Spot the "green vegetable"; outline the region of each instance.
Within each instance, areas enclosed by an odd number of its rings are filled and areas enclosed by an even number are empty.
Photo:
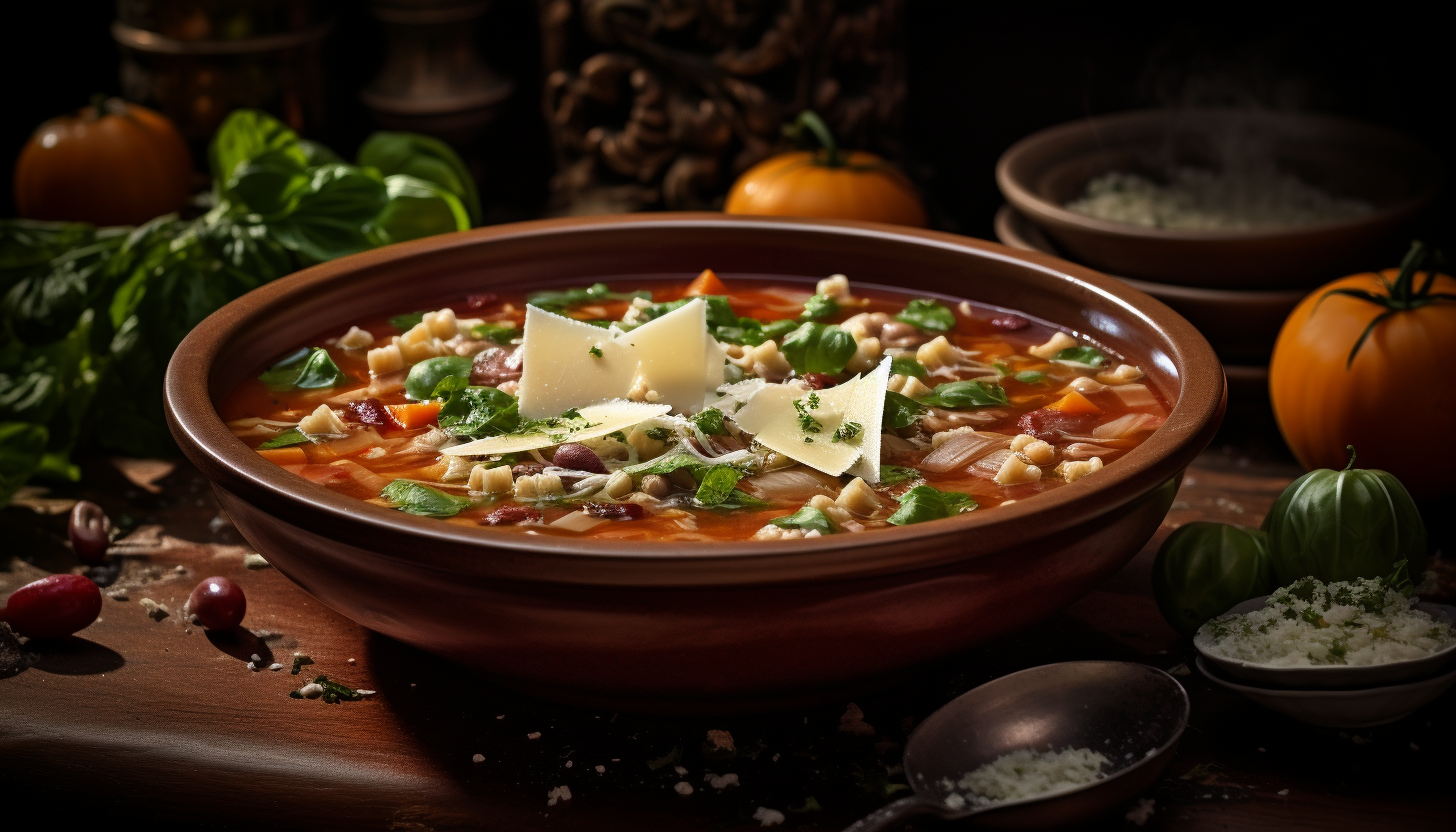
[[[920,329],[938,332],[948,332],[955,327],[955,319],[952,310],[936,301],[925,299],[917,299],[911,301],[903,311],[895,316],[897,320],[915,326]]]
[[[487,322],[474,326],[471,333],[476,339],[491,340],[498,344],[509,344],[511,340],[519,336],[520,332],[513,322],[500,324]]]
[[[710,435],[727,435],[728,431],[724,423],[724,414],[719,410],[710,407],[703,410],[699,413],[692,417],[693,423],[704,433]]]
[[[468,381],[458,376],[448,376],[441,381],[432,392],[432,397],[444,399],[438,417],[440,427],[455,436],[477,437],[512,433],[520,428],[518,402],[514,397],[493,387],[469,386]]]
[[[817,320],[834,315],[839,311],[839,305],[831,296],[816,294],[807,300],[804,305],[804,311],[799,317],[801,321]]]
[[[683,298],[678,300],[656,304],[643,308],[640,312],[640,320],[644,322],[653,320],[699,299],[706,303],[706,319],[709,329],[736,327],[741,322],[732,309],[726,296],[700,296]]]
[[[306,655],[295,655],[293,661],[291,671],[291,675],[298,675],[301,671],[302,667],[315,664],[310,657]]]
[[[1009,403],[1005,390],[996,384],[977,380],[951,382],[938,385],[932,393],[917,400],[924,405],[957,409],[1004,405]]]
[[[852,441],[863,432],[863,427],[859,423],[850,421],[851,422],[843,422],[836,430],[832,437],[831,441],[835,443]]]
[[[1271,592],[1277,586],[1270,561],[1266,536],[1261,530],[1210,522],[1192,522],[1179,527],[1163,542],[1153,564],[1152,580],[1154,596],[1165,619],[1179,632],[1189,636],[1207,621],[1226,612],[1236,604]]]
[[[1411,496],[1394,476],[1382,470],[1354,468],[1356,454],[1351,446],[1349,463],[1344,470],[1320,469],[1304,474],[1284,491],[1264,519],[1262,530],[1268,535],[1270,555],[1276,579],[1283,586],[1308,575],[1326,582],[1350,581],[1361,578],[1379,579],[1392,573],[1399,562],[1409,563],[1411,574],[1420,574],[1427,554],[1425,526]]]
[[[732,466],[724,464],[710,466],[703,474],[694,501],[702,506],[713,506],[723,503],[735,489],[736,484],[743,476],[741,472]]]
[[[1018,381],[1029,384],[1038,384],[1045,383],[1048,377],[1044,373],[1037,371],[1023,371],[1015,374],[1013,378]]]
[[[892,357],[891,373],[923,380],[928,375],[928,371],[917,359],[907,356]]]
[[[296,427],[282,432],[256,446],[256,450],[266,450],[287,447],[306,443],[311,440]]]
[[[0,422],[0,504],[5,504],[39,467],[48,439],[48,432],[45,426],[23,422]]]
[[[923,415],[928,412],[928,408],[912,399],[896,392],[887,390],[885,396],[885,403],[883,411],[882,424],[885,429],[892,430],[908,427],[913,424]]]
[[[755,319],[743,317],[738,319],[735,325],[721,325],[713,327],[714,337],[721,342],[749,346],[756,346],[770,340],[780,341],[784,336],[798,328],[799,322],[793,319],[787,319],[768,322],[761,322]]]
[[[337,704],[342,701],[361,701],[365,695],[359,691],[329,680],[327,676],[319,675],[312,681],[324,689],[320,699],[327,704]],[[301,690],[295,690],[289,693],[290,698],[301,699],[305,698]],[[295,663],[294,675],[299,671],[296,663]]]
[[[399,510],[413,515],[435,517],[451,517],[472,504],[470,500],[445,493],[413,481],[402,479],[396,479],[386,486],[380,494],[386,498]]]
[[[469,228],[472,224],[471,215],[455,194],[431,182],[404,175],[392,175],[384,178],[386,204],[382,210],[367,228],[370,243],[375,246],[391,244]]]
[[[603,355],[603,351],[599,347],[593,346],[588,350],[588,354],[596,358],[601,358]]]
[[[410,368],[405,381],[405,392],[407,397],[416,401],[425,400],[431,398],[440,381],[448,377],[468,379],[472,370],[473,358],[466,356],[442,356],[426,359],[417,363]]]
[[[810,322],[801,325],[785,337],[781,345],[781,350],[798,375],[814,372],[833,375],[843,371],[857,349],[853,335],[837,326]]]
[[[285,357],[259,376],[259,380],[276,390],[330,388],[347,381],[346,377],[333,361],[326,349],[318,347],[301,349]]]
[[[612,292],[605,283],[597,283],[588,287],[536,292],[528,296],[527,303],[547,311],[560,312],[571,307],[609,300],[631,300],[635,298],[650,298],[650,292],[640,291],[625,293]]]
[[[835,533],[837,529],[826,515],[818,509],[806,504],[793,514],[775,518],[768,522],[783,528],[800,528],[806,531],[817,530],[822,535],[829,535]]]
[[[878,486],[886,487],[921,478],[921,473],[915,468],[890,465],[881,465]]]
[[[1091,347],[1071,347],[1059,351],[1052,356],[1052,361],[1063,361],[1093,367],[1101,366],[1107,359],[1098,349]]]
[[[927,485],[915,486],[897,498],[901,505],[888,519],[889,523],[896,525],[907,525],[951,517],[974,510],[978,505],[969,495],[958,492],[943,492]]]
[[[403,333],[422,323],[425,312],[421,311],[393,316],[389,318],[390,325]]]
[[[644,433],[648,438],[658,442],[667,442],[675,436],[673,431],[667,428],[661,427],[653,427],[645,430]]]
[[[483,217],[475,183],[459,156],[445,143],[432,137],[412,133],[380,131],[371,135],[360,148],[357,161],[360,166],[374,167],[387,177],[400,174],[428,182],[452,195],[468,214],[469,223],[479,225]]]

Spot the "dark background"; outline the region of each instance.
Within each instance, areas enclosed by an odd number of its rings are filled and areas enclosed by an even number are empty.
[[[906,33],[910,73],[903,165],[921,185],[936,227],[991,239],[993,214],[1002,201],[993,180],[994,163],[1004,149],[1032,131],[1084,116],[1139,107],[1187,104],[1233,104],[1323,111],[1385,125],[1426,141],[1452,170],[1452,74],[1448,31],[1389,7],[1342,19],[1325,10],[1316,22],[1287,12],[1272,18],[1219,5],[1163,6],[1155,15],[1088,11],[1068,13],[1040,4],[1003,5],[915,0],[908,4]],[[13,216],[12,161],[33,129],[46,119],[83,106],[93,93],[118,91],[118,54],[108,29],[116,9],[109,3],[38,3],[27,6],[27,23],[12,26],[12,44],[0,57],[11,92],[0,140],[0,216]],[[535,4],[524,0],[495,3],[480,28],[480,50],[491,65],[516,82],[516,91],[486,140],[475,150],[488,215],[498,220],[532,217],[542,209],[553,164],[540,107],[540,59]],[[373,126],[356,93],[381,66],[384,39],[361,3],[344,5],[326,47],[327,126],[317,138],[348,157]],[[1449,186],[1421,232],[1450,247],[1453,214]]]

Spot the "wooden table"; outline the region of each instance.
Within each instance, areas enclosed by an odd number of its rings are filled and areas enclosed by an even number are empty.
[[[1174,672],[1192,696],[1193,716],[1167,775],[1145,798],[1154,801],[1144,829],[1450,828],[1456,801],[1450,788],[1450,754],[1456,745],[1455,692],[1394,725],[1351,732],[1316,728],[1267,712],[1189,672],[1192,648],[1162,621],[1149,591],[1152,556],[1168,531],[1195,518],[1255,525],[1298,468],[1242,446],[1214,445],[1190,471],[1161,531],[1126,567],[1069,609],[1017,636],[908,673],[898,685],[818,707],[757,716],[670,718],[581,710],[523,697],[482,683],[460,668],[359,627],[318,604],[270,568],[246,569],[247,546],[218,511],[206,482],[185,463],[92,460],[82,488],[50,495],[31,489],[0,515],[0,596],[45,573],[80,569],[63,541],[65,513],[76,496],[95,499],[130,527],[100,620],[77,637],[43,650],[35,666],[0,678],[0,792],[6,806],[40,807],[47,823],[145,819],[161,828],[615,830],[726,830],[760,828],[753,816],[762,806],[785,814],[784,829],[837,830],[902,791],[901,744],[917,722],[957,694],[1007,672],[1049,662],[1095,658],[1140,661]],[[179,610],[197,580],[210,575],[231,576],[248,592],[247,636],[224,638],[184,624]],[[288,697],[316,674],[377,692],[363,701],[334,704]],[[1133,828],[1128,806],[1091,828]],[[154,621],[141,599],[162,603],[171,614]],[[253,654],[284,669],[252,671],[246,665]],[[313,660],[298,676],[290,672],[296,652]],[[1455,569],[1438,559],[1448,597]],[[914,829],[946,828],[937,821],[917,821]]]

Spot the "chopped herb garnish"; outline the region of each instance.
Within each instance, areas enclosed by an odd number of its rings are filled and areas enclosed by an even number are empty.
[[[473,327],[472,334],[477,339],[490,340],[499,344],[507,344],[521,334],[514,323],[498,323],[486,322]]]
[[[545,291],[534,293],[528,296],[527,303],[548,311],[558,312],[571,307],[611,300],[632,300],[636,298],[650,299],[651,293],[644,290],[625,293],[612,292],[605,283],[598,283],[587,287]]]
[[[305,443],[311,440],[296,427],[282,432],[256,446],[256,450],[266,450],[287,447]]]
[[[592,346],[588,351],[589,354],[594,357],[599,358],[603,357],[603,351],[597,346]]]
[[[1093,347],[1072,347],[1059,351],[1053,355],[1051,360],[1077,364],[1096,368],[1106,362],[1106,358],[1100,351]]]
[[[992,367],[997,370],[998,374],[1002,376],[1006,376],[1011,374],[1011,370],[1009,366],[1002,362],[993,362]]]
[[[919,379],[927,378],[928,370],[915,358],[907,356],[892,357],[891,373]]]
[[[897,498],[902,505],[887,521],[895,525],[908,525],[955,516],[975,509],[978,505],[969,495],[958,492],[942,492],[926,484],[911,489]]]
[[[822,432],[823,427],[822,423],[808,413],[808,409],[817,409],[818,401],[816,394],[811,394],[806,407],[806,401],[802,399],[793,401],[793,407],[797,411],[800,429],[805,433],[816,434]],[[806,442],[812,441],[806,437]]]
[[[324,690],[321,700],[328,704],[337,704],[342,701],[360,701],[365,697],[359,691],[329,680],[327,676],[320,675],[314,679],[314,684],[320,685]]]
[[[259,376],[259,380],[274,390],[332,388],[348,379],[333,361],[327,350],[319,347],[301,349],[285,357]]]
[[[310,656],[304,655],[295,655],[293,659],[291,674],[296,676],[301,672],[301,668],[305,666],[314,664]]]
[[[839,310],[839,305],[831,296],[820,294],[816,294],[807,300],[804,305],[804,310],[799,317],[801,321],[819,320],[836,314]]]
[[[847,442],[851,441],[863,432],[863,426],[856,422],[845,422],[836,430],[833,436],[832,441],[836,443],[841,442]]]
[[[397,509],[413,515],[436,517],[451,517],[472,504],[470,500],[449,494],[410,480],[396,479],[386,486],[381,493]]]
[[[836,528],[826,515],[821,510],[805,504],[796,513],[772,519],[769,523],[784,528],[799,528],[806,531],[817,530],[822,535],[835,534]]]
[[[945,383],[937,386],[932,393],[919,399],[920,403],[928,406],[961,409],[1001,405],[1007,405],[1009,401],[1005,392],[999,385],[977,380]]]
[[[433,392],[435,397],[445,398],[436,420],[440,427],[455,436],[481,437],[515,432],[520,426],[518,404],[515,398],[493,387],[481,386],[469,386],[468,382],[457,377],[450,377],[441,381]]]
[[[619,430],[607,434],[607,437],[625,444],[627,441],[627,437],[625,433]]]
[[[402,333],[406,332],[422,322],[425,312],[421,311],[393,316],[389,319],[389,324],[398,330]]]
[[[663,427],[653,427],[645,430],[644,433],[650,439],[660,442],[666,442],[672,439],[675,435],[674,431]]]
[[[814,372],[833,375],[842,372],[855,353],[857,345],[853,335],[837,326],[810,322],[801,325],[785,337],[780,349],[798,375]]]
[[[731,465],[719,464],[709,468],[704,473],[695,496],[695,502],[700,505],[711,506],[721,504],[727,499],[737,483],[744,475]]]
[[[733,311],[726,296],[697,296],[648,306],[639,311],[640,319],[644,322],[656,319],[697,299],[703,300],[707,306],[706,319],[708,327],[713,330],[722,327],[740,326],[740,319]]]
[[[884,487],[896,485],[900,483],[920,478],[921,474],[918,470],[910,467],[887,465],[881,465],[878,485]]]
[[[700,431],[708,435],[727,435],[728,431],[725,425],[723,412],[714,408],[707,408],[691,418]]]
[[[913,424],[923,415],[928,412],[928,408],[912,399],[894,391],[886,391],[882,423],[884,428],[892,430],[908,427]]]
[[[953,311],[939,302],[925,299],[917,299],[911,301],[903,311],[896,316],[896,320],[913,325],[920,329],[938,332],[948,332],[954,328],[955,320]]]

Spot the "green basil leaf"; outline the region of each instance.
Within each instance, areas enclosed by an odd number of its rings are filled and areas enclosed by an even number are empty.
[[[360,148],[357,161],[359,165],[374,167],[387,177],[400,174],[427,181],[452,194],[468,213],[469,221],[479,225],[482,215],[476,184],[462,160],[450,146],[439,139],[414,133],[380,131],[371,134]]]
[[[928,370],[915,358],[907,356],[892,357],[891,373],[924,380],[928,375]]]
[[[882,487],[891,486],[904,482],[921,478],[921,473],[915,468],[890,465],[881,465],[878,485]]]
[[[417,363],[410,368],[405,381],[405,395],[412,400],[419,401],[430,398],[441,380],[449,376],[454,376],[468,379],[472,368],[473,360],[470,356],[444,356],[425,359]]]
[[[497,323],[487,322],[475,326],[472,330],[473,337],[477,339],[489,340],[502,345],[509,344],[513,339],[521,336],[521,332],[514,323]]]
[[[784,338],[799,327],[799,323],[791,319],[784,319],[763,323],[762,330],[765,340],[774,340],[781,344]]]
[[[388,499],[396,509],[414,515],[436,517],[451,517],[471,505],[471,500],[449,494],[410,480],[396,479],[382,490],[381,495]]]
[[[451,376],[441,380],[433,392],[433,396],[445,398],[438,416],[439,427],[456,436],[477,437],[510,433],[520,429],[518,402],[514,397],[493,387],[469,386],[468,381],[458,376]]]
[[[1015,374],[1013,378],[1018,381],[1029,384],[1039,384],[1047,382],[1048,378],[1044,373],[1037,371],[1023,371]]]
[[[793,514],[775,518],[768,522],[783,528],[800,528],[806,531],[817,530],[822,535],[834,534],[837,530],[828,517],[820,510],[809,505],[805,505]]]
[[[969,495],[959,492],[942,492],[928,485],[915,486],[897,498],[901,504],[899,509],[888,518],[888,522],[895,525],[907,525],[950,517],[973,510],[978,505]]]
[[[733,509],[766,507],[770,503],[750,496],[745,492],[735,488],[729,492],[726,498],[713,507],[720,509]]]
[[[390,325],[400,331],[401,333],[406,332],[422,322],[424,311],[392,316],[389,320]]]
[[[724,423],[724,414],[715,408],[706,408],[692,418],[699,430],[708,435],[727,435],[728,432]]]
[[[279,120],[258,110],[241,109],[231,112],[219,128],[209,147],[209,162],[214,182],[227,183],[232,179],[239,166],[270,152],[277,153],[294,160],[300,167],[309,164],[307,151],[300,145],[299,137]]]
[[[816,294],[807,300],[804,305],[804,311],[799,317],[800,321],[818,320],[832,316],[839,311],[839,305],[831,296],[820,294]]]
[[[651,298],[651,293],[645,290],[623,293],[613,292],[605,283],[597,283],[588,287],[559,290],[550,290],[533,293],[527,297],[527,303],[547,311],[559,312],[572,307],[609,300],[631,300],[637,298]]]
[[[1063,361],[1091,367],[1099,367],[1106,361],[1106,357],[1098,349],[1091,347],[1072,347],[1059,351],[1051,357],[1053,361]]]
[[[472,226],[470,216],[459,198],[448,190],[431,182],[404,175],[396,174],[384,178],[387,201],[380,214],[370,223],[370,232],[380,245],[417,239],[444,233],[467,230]]]
[[[923,415],[928,412],[928,408],[912,399],[896,392],[886,390],[882,424],[885,429],[893,430],[908,427],[913,424]]]
[[[306,443],[311,440],[296,427],[280,433],[258,445],[254,450],[264,450],[280,448]]]
[[[955,317],[951,309],[936,301],[925,299],[916,299],[911,301],[903,311],[895,316],[897,320],[915,326],[920,329],[938,332],[947,332],[955,328]]]
[[[710,506],[719,504],[729,497],[737,483],[744,475],[731,465],[719,464],[711,467],[704,473],[694,499],[699,505]]]
[[[785,337],[781,345],[781,350],[798,375],[815,372],[833,375],[843,371],[857,349],[853,335],[837,326],[810,322],[801,325]]]
[[[47,428],[42,425],[23,422],[0,422],[0,506],[7,504],[12,495],[38,470],[49,438]]]
[[[231,177],[226,181],[225,190],[229,198],[241,208],[265,222],[281,219],[296,210],[302,196],[310,188],[310,178],[304,164],[297,154],[280,151],[268,151],[239,165]]]
[[[919,399],[921,403],[929,406],[956,409],[1004,405],[1009,403],[1005,390],[996,384],[976,380],[952,382],[938,385],[932,393]]]
[[[698,457],[683,450],[678,449],[663,454],[654,459],[619,469],[635,476],[654,474],[665,475],[677,470],[686,468],[690,471],[699,471],[707,468]]]
[[[318,142],[306,139],[299,139],[297,143],[304,156],[306,167],[315,167],[330,164],[344,164],[345,160],[328,147]]]
[[[346,377],[333,361],[326,349],[319,347],[301,349],[283,358],[259,376],[259,380],[275,390],[298,389],[320,389],[333,387],[346,381]]]

